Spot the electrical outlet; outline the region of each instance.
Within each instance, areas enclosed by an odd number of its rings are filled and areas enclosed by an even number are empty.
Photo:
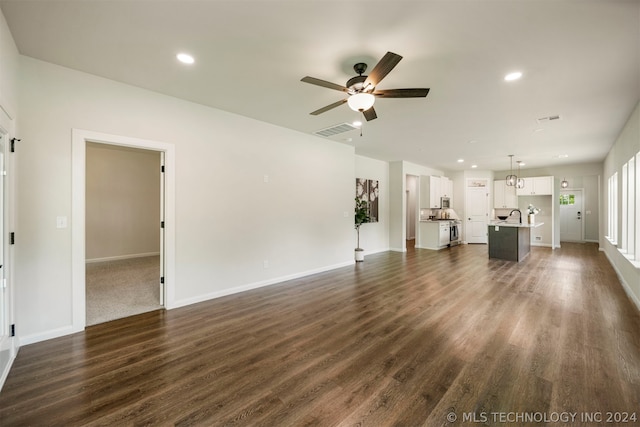
[[[269,175],[266,175],[266,173],[263,177],[264,183],[268,183],[269,181]]]
[[[67,228],[67,217],[65,216],[58,216],[56,219],[56,227],[59,229]]]
[[[540,241],[541,240],[541,236],[535,236],[535,240]]]

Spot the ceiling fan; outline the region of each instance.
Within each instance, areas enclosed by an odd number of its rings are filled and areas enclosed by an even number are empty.
[[[362,112],[367,121],[376,119],[377,115],[373,106],[376,97],[393,98],[409,98],[426,97],[430,88],[415,88],[397,89],[375,90],[380,81],[401,61],[402,56],[388,51],[374,67],[369,75],[363,75],[367,68],[367,63],[356,63],[353,68],[358,75],[348,80],[345,86],[340,85],[319,79],[307,76],[300,80],[304,82],[348,93],[349,97],[326,106],[310,113],[312,115],[318,115],[341,105],[347,103],[352,110]]]

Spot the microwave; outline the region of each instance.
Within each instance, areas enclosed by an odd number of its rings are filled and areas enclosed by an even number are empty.
[[[440,208],[443,209],[447,209],[451,208],[450,203],[450,198],[448,197],[441,197],[440,202]]]

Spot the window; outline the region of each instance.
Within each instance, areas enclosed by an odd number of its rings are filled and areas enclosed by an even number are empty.
[[[617,171],[608,179],[608,230],[607,237],[613,245],[617,244]]]
[[[635,157],[632,157],[628,163],[627,194],[627,215],[626,213],[627,221],[626,233],[627,247],[627,256],[632,260],[637,259],[636,255],[638,252],[638,243],[635,237],[635,228],[640,226],[637,222],[635,213],[637,196],[635,183],[636,179]]]
[[[622,251],[626,253],[628,246],[628,177],[628,163],[625,163],[622,168],[621,183],[622,196],[621,199],[621,230],[618,248]]]
[[[640,174],[637,169],[636,164],[640,165],[640,152],[628,160],[622,167],[621,172],[620,193],[620,225],[621,229],[619,235],[616,228],[618,220],[616,209],[618,205],[617,200],[617,172],[609,180],[609,218],[608,229],[609,235],[607,236],[612,243],[618,242],[618,248],[622,254],[632,262],[640,267],[640,263],[636,264],[640,259],[640,234],[638,230],[640,227],[640,195],[637,193],[640,188]]]

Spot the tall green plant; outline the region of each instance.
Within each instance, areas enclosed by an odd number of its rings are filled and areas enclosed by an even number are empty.
[[[356,196],[355,201],[355,228],[357,232],[357,248],[360,248],[359,241],[359,229],[362,224],[370,221],[370,217],[369,214],[367,201],[359,199]]]

